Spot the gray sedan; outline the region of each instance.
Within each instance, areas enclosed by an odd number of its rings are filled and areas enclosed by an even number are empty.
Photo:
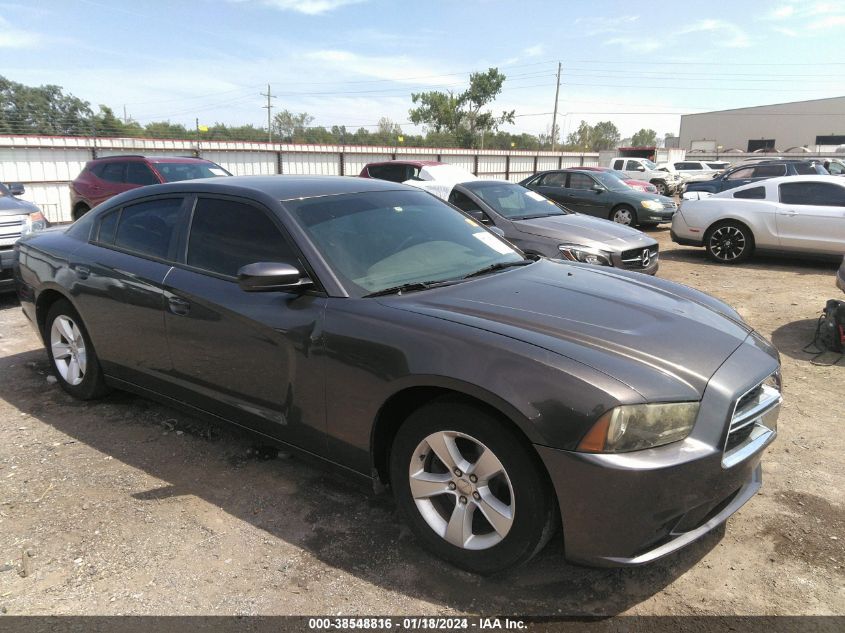
[[[572,212],[554,203],[538,193],[517,184],[495,180],[477,180],[456,185],[449,196],[449,202],[480,220],[486,226],[500,229],[506,239],[527,253],[605,266],[611,266],[651,274],[658,271],[658,244],[654,239],[635,229],[616,223]]]
[[[24,186],[18,182],[7,185],[0,183],[0,292],[13,290],[12,268],[13,264],[13,247],[15,243],[22,235],[42,229],[49,225],[38,206],[30,202],[22,200],[16,197],[24,193]]]

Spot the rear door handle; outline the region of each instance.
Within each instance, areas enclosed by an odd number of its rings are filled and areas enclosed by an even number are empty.
[[[184,316],[188,314],[190,310],[190,303],[187,301],[178,297],[172,296],[168,300],[170,310],[174,315]]]

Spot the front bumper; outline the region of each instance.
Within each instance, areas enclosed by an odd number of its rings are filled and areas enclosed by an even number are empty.
[[[561,512],[566,556],[568,560],[593,566],[627,566],[647,563],[683,548],[725,521],[759,490],[762,480],[761,455],[777,435],[773,429],[749,445],[739,461],[723,461],[731,415],[736,401],[778,367],[777,361],[761,346],[747,340],[724,364],[711,380],[704,394],[695,428],[685,440],[657,448],[619,454],[590,454],[536,446],[553,484]],[[769,415],[777,416],[778,405]]]
[[[673,218],[670,230],[670,236],[673,242],[683,245],[692,246],[703,246],[704,241],[702,231],[699,229],[692,230],[686,222],[681,211],[678,211]]]
[[[657,224],[671,222],[674,214],[676,213],[675,209],[669,209],[658,211],[654,211],[643,208],[638,211],[638,219],[640,224]]]

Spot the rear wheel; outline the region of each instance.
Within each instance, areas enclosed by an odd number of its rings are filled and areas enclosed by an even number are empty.
[[[637,223],[637,215],[635,211],[632,207],[625,205],[621,205],[614,208],[611,212],[609,219],[615,222],[628,226],[635,226]]]
[[[72,396],[84,400],[100,397],[108,392],[96,353],[80,317],[71,304],[65,300],[58,300],[50,307],[46,321],[45,341],[48,347],[48,356],[55,375],[61,387]]]
[[[556,504],[547,482],[521,437],[497,418],[469,404],[452,400],[439,400],[414,412],[399,429],[392,448],[390,462],[391,483],[398,507],[415,533],[429,550],[457,566],[476,573],[493,573],[527,561],[546,545],[556,523]]]
[[[652,183],[656,188],[658,194],[664,196],[668,195],[668,187],[664,181],[653,181]]]
[[[705,245],[708,256],[716,262],[728,264],[734,264],[742,262],[750,257],[754,249],[753,236],[747,227],[737,222],[725,222],[710,229],[705,237]]]

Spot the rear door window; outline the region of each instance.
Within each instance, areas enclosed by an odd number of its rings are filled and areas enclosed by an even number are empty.
[[[775,165],[761,165],[754,168],[753,178],[769,178],[782,176],[786,175],[786,165],[780,164]]]
[[[298,264],[298,259],[282,232],[265,211],[248,204],[224,199],[200,198],[197,203],[191,223],[186,263],[190,266],[229,277],[236,277],[239,269],[249,263],[270,262]]]
[[[750,178],[751,179],[755,168],[750,167],[739,169],[731,173],[727,176],[727,180],[740,180]]]
[[[614,161],[613,165],[613,169],[619,170],[623,170],[624,160],[620,159]]]
[[[104,164],[99,174],[97,174],[101,179],[108,182],[121,183],[125,182],[125,173],[126,163],[121,161],[112,161]]]
[[[151,170],[144,163],[138,162],[129,162],[127,165],[127,169],[126,182],[132,184],[141,185],[143,186],[157,183],[157,181]]]
[[[114,238],[114,245],[138,254],[160,259],[168,259],[183,200],[183,197],[152,200],[124,207],[121,212]]]
[[[765,199],[765,188],[761,186],[740,190],[733,193],[733,198],[748,199]]]
[[[845,187],[831,183],[813,182],[799,182],[795,183],[786,183],[779,185],[780,201],[785,204],[819,206],[834,206],[841,207],[845,206]]]
[[[540,186],[557,187],[565,187],[566,183],[566,172],[554,172],[542,176],[536,184]]]

